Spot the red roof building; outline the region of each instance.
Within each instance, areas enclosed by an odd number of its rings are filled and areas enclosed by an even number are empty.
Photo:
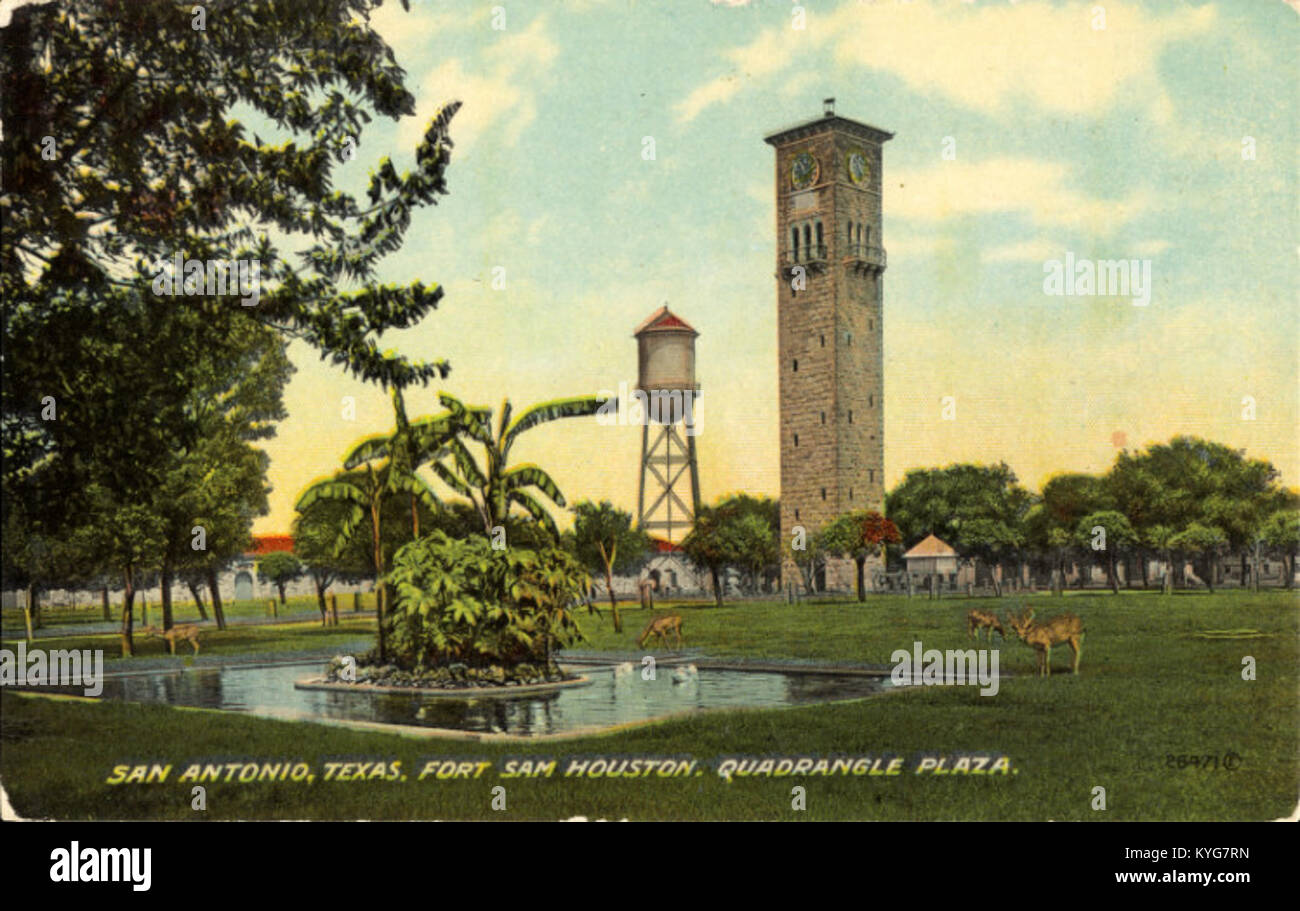
[[[293,535],[261,535],[254,537],[253,547],[248,553],[255,556],[263,556],[273,552],[292,552],[294,548]]]

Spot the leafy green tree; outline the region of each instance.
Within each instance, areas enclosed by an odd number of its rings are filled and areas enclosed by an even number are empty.
[[[1140,532],[1141,540],[1148,550],[1158,555],[1165,568],[1161,583],[1162,594],[1171,594],[1173,590],[1174,574],[1174,555],[1173,548],[1176,531],[1167,525],[1153,525]]]
[[[1293,588],[1296,564],[1296,554],[1300,547],[1300,513],[1293,509],[1278,511],[1272,514],[1263,526],[1263,542],[1282,559],[1285,579],[1284,586],[1288,589]]]
[[[774,499],[741,493],[722,498],[716,505],[726,521],[734,552],[732,565],[740,571],[750,593],[756,594],[780,576],[779,524],[780,520],[779,503]]]
[[[697,567],[707,569],[710,573],[716,606],[722,607],[724,601],[721,575],[736,557],[733,543],[728,534],[725,515],[716,507],[702,505],[696,512],[694,524],[680,545],[687,558]]]
[[[1104,510],[1091,513],[1081,518],[1076,531],[1076,545],[1082,550],[1090,550],[1095,558],[1106,570],[1108,581],[1115,595],[1119,593],[1116,565],[1117,557],[1139,542],[1139,538],[1124,514],[1114,510]]]
[[[1218,557],[1227,545],[1227,537],[1220,529],[1194,521],[1170,540],[1170,545],[1175,551],[1185,554],[1191,558],[1208,590],[1214,592],[1214,572]]]
[[[295,553],[312,579],[316,590],[318,605],[324,623],[327,615],[326,590],[337,580],[358,580],[373,572],[364,539],[359,535],[352,536],[341,552],[335,551],[340,531],[351,513],[350,505],[346,501],[332,500],[319,500],[305,511],[296,515],[292,527]]]
[[[978,559],[990,568],[1006,560],[1020,556],[1027,541],[1025,521],[1033,499],[1018,483],[1014,473],[1004,462],[993,465],[958,464],[939,469],[921,469],[908,472],[903,481],[887,496],[886,513],[896,524],[905,543],[913,544],[929,534],[934,534],[952,545],[965,559]],[[1002,592],[996,574],[992,574],[992,582],[999,596]]]
[[[895,523],[874,511],[861,510],[841,515],[824,530],[822,540],[828,553],[853,559],[856,567],[856,588],[858,602],[865,602],[865,565],[867,558],[883,556],[885,544],[899,542],[901,537]]]
[[[347,504],[346,518],[337,530],[334,547],[336,555],[344,552],[363,521],[369,519],[372,564],[377,583],[377,643],[381,659],[387,655],[384,613],[391,600],[383,583],[385,564],[383,541],[383,509],[385,498],[398,493],[413,494],[431,510],[438,509],[438,499],[417,475],[410,474],[402,475],[389,471],[389,459],[378,466],[373,459],[363,462],[364,469],[338,473],[334,477],[313,482],[300,496],[294,508],[300,513],[304,513],[321,500]],[[361,461],[360,455],[370,452],[370,441],[362,441],[345,459],[345,463]]]
[[[437,445],[423,445],[423,451],[446,452],[431,459],[430,464],[436,475],[453,490],[470,501],[479,513],[486,534],[491,535],[494,528],[504,526],[513,506],[519,506],[558,540],[559,534],[552,517],[537,495],[543,496],[561,508],[566,506],[565,498],[549,475],[535,464],[509,465],[510,451],[522,433],[534,427],[560,419],[595,415],[605,402],[593,396],[551,401],[534,406],[512,420],[513,410],[509,400],[503,402],[494,432],[492,409],[467,406],[453,396],[443,392],[438,397],[447,411],[411,424],[430,428]],[[482,446],[485,461],[480,465],[466,445],[465,438]],[[455,434],[447,438],[442,434],[449,421],[455,428]]]
[[[609,501],[602,501],[598,504],[584,500],[572,507],[575,519],[572,541],[575,555],[589,571],[603,573],[608,593],[615,632],[622,633],[622,626],[613,584],[613,575],[632,573],[639,569],[651,547],[650,539],[641,529],[633,527],[633,519],[630,514],[613,506]]]
[[[285,603],[285,586],[303,576],[305,568],[297,556],[290,552],[278,551],[266,554],[258,563],[258,573],[259,581],[274,584],[278,590],[281,604]]]

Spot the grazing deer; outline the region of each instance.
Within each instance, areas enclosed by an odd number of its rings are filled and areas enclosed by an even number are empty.
[[[1005,641],[1006,635],[1002,622],[995,613],[978,609],[972,609],[967,613],[968,637],[979,638],[980,631],[987,630],[987,639],[991,643],[992,633],[996,630]]]
[[[200,627],[187,624],[174,626],[171,630],[164,631],[153,626],[148,626],[141,628],[140,632],[144,635],[165,640],[168,644],[170,654],[175,654],[176,643],[180,640],[186,640],[193,646],[195,656],[199,651]]]
[[[653,619],[646,626],[636,640],[638,647],[642,646],[652,637],[657,637],[666,647],[668,643],[668,633],[671,632],[675,634],[678,649],[685,643],[682,631],[682,619],[679,615],[673,614]]]
[[[1050,656],[1052,644],[1068,642],[1073,652],[1073,673],[1077,675],[1081,653],[1084,630],[1081,619],[1069,612],[1059,614],[1044,622],[1034,622],[1034,610],[1030,607],[1018,617],[1013,614],[1006,618],[1008,623],[1021,640],[1032,646],[1037,652],[1040,676],[1050,676]]]

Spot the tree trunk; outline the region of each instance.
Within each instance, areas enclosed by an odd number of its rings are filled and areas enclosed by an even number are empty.
[[[134,656],[133,631],[133,603],[135,594],[132,569],[128,566],[123,570],[124,587],[123,608],[121,634],[122,657],[130,657]]]
[[[410,498],[411,502],[411,510],[413,534],[413,540],[419,540],[419,520],[416,495],[412,493]]]
[[[1148,560],[1148,556],[1146,551],[1140,551],[1139,556],[1141,580],[1141,586],[1144,590],[1148,588],[1149,582],[1148,573],[1149,575]]]
[[[1259,593],[1260,587],[1261,546],[1260,540],[1256,539],[1254,549],[1254,555],[1252,571],[1252,590]]]
[[[103,618],[106,621],[111,621],[111,612],[109,588],[106,584],[101,591]]]
[[[28,587],[27,609],[28,625],[34,629],[38,629],[42,628],[42,623],[40,613],[40,589],[35,583],[31,583]]]
[[[710,571],[714,590],[716,607],[723,608],[723,598],[721,585],[720,583],[718,570],[716,566],[711,566]]]
[[[865,564],[865,557],[860,557],[855,559],[856,567],[857,602],[865,602],[864,584]]]
[[[383,562],[379,505],[377,501],[371,503],[372,524],[374,547],[374,562],[376,573],[376,591],[377,649],[380,662],[386,664],[387,654],[386,639],[384,622],[387,603],[387,588],[383,580]]]
[[[201,619],[205,621],[209,619],[206,610],[203,600],[200,586],[192,580],[187,580],[187,585],[190,591]]]
[[[217,574],[215,568],[210,566],[207,570],[207,579],[211,594],[214,617],[219,630],[225,630],[226,626],[219,588]]]
[[[1214,593],[1214,580],[1215,560],[1213,556],[1205,557],[1205,568],[1204,581],[1208,591]]]
[[[285,594],[285,582],[277,582],[276,585],[279,593],[280,603],[283,607],[286,603]]]
[[[172,596],[172,564],[170,555],[164,555],[160,579],[160,591],[163,629],[168,630],[172,629],[173,625]],[[175,649],[174,640],[170,640],[169,645],[173,655]]]
[[[322,626],[327,625],[327,606],[325,596],[325,587],[322,583],[320,577],[313,575],[313,580],[315,584],[318,600],[318,604],[322,619]]]
[[[1113,594],[1118,595],[1119,589],[1116,565],[1115,557],[1113,551],[1108,551],[1106,569],[1107,567],[1108,580]]]
[[[611,607],[614,627],[614,631],[617,633],[622,633],[621,620],[617,607],[617,600],[612,579],[612,568],[611,564],[607,562],[605,568],[605,574],[607,586],[607,592]]]

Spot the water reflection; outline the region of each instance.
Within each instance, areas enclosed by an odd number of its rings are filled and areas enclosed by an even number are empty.
[[[653,681],[643,679],[639,667],[630,673],[606,667],[579,669],[592,683],[543,694],[459,698],[455,699],[295,689],[294,681],[318,674],[320,663],[245,668],[228,667],[105,679],[103,698],[224,709],[271,717],[298,718],[309,716],[514,734],[547,734],[628,723],[696,709],[785,706],[858,698],[880,692],[890,682],[886,679],[849,676],[703,669],[674,676],[672,669],[661,668]]]

